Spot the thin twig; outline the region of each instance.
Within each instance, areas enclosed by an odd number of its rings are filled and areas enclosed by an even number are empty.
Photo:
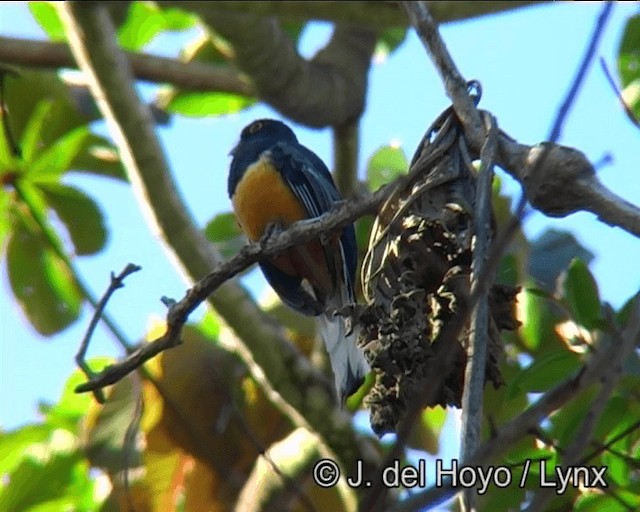
[[[559,109],[554,122],[547,139],[553,142],[560,140],[563,126],[571,108],[581,87],[585,80],[586,74],[595,56],[595,53],[607,22],[611,14],[613,6],[613,2],[607,0],[598,18],[584,55],[578,70],[564,99]]]
[[[89,366],[86,362],[85,358],[90,340],[97,325],[102,316],[107,303],[114,292],[118,289],[124,287],[124,280],[131,274],[140,270],[140,266],[129,263],[117,276],[112,272],[109,286],[99,301],[94,309],[94,313],[75,357],[76,362],[88,379],[94,378],[96,374]],[[102,404],[105,402],[105,397],[102,389],[92,390],[97,401]]]

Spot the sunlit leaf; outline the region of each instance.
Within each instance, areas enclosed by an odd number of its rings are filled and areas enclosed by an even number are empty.
[[[156,35],[165,29],[165,25],[164,18],[159,7],[155,3],[138,1],[130,4],[127,18],[118,31],[118,40],[123,49],[134,51],[138,51],[148,44]]]
[[[575,317],[577,321],[588,329],[593,329],[600,316],[600,300],[597,285],[586,264],[582,261],[578,259],[574,259],[570,264],[565,276],[564,277],[563,287],[564,297]]]
[[[28,6],[34,18],[52,41],[66,41],[66,36],[63,24],[59,16],[56,8],[53,2],[37,1],[32,2],[28,2]]]
[[[198,22],[198,16],[191,12],[175,7],[170,7],[162,9],[162,13],[164,20],[165,30],[172,31],[183,31],[194,27]]]
[[[62,174],[70,169],[71,162],[76,158],[90,134],[88,127],[82,126],[69,132],[49,146],[28,166],[27,173],[31,181],[55,181]]]
[[[520,330],[521,337],[526,348],[534,352],[545,346],[551,345],[554,341],[558,339],[554,328],[559,318],[557,313],[551,309],[551,301],[538,293],[536,289],[527,287],[518,296],[518,312],[524,312],[524,316],[520,314],[518,318],[522,323]]]
[[[389,183],[399,176],[406,173],[408,169],[408,161],[404,152],[401,148],[392,146],[385,146],[378,149],[369,159],[367,165],[367,182],[370,190],[375,191],[383,185]]]
[[[49,206],[54,210],[67,229],[75,249],[75,253],[80,255],[95,254],[103,248],[107,239],[107,232],[102,214],[95,201],[76,188],[59,184],[47,184],[40,187]]]
[[[81,296],[73,277],[64,262],[48,247],[40,237],[29,230],[23,222],[17,222],[8,244],[7,253],[7,269],[11,288],[18,304],[31,324],[40,334],[49,335],[60,331],[76,320],[80,312]]]
[[[180,92],[171,98],[165,109],[170,112],[190,117],[215,116],[236,113],[241,111],[256,103],[256,99],[232,93],[216,92]]]

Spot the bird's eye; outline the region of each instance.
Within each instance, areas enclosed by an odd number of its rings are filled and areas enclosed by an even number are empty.
[[[249,130],[248,130],[250,134],[254,134],[261,130],[263,127],[263,122],[261,121],[256,121],[250,125]]]

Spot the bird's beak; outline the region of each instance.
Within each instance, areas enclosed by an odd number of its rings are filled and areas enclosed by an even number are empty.
[[[239,146],[239,142],[237,145],[233,147],[229,153],[229,156],[235,157]]]

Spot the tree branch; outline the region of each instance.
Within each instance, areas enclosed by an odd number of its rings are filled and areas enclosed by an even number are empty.
[[[258,242],[247,245],[234,257],[220,265],[193,286],[179,302],[165,299],[169,306],[167,317],[167,330],[163,335],[149,343],[145,343],[121,362],[106,367],[102,372],[76,388],[77,392],[93,391],[115,383],[161,352],[180,344],[180,333],[190,314],[203,302],[227,281],[255,263],[265,258],[274,256],[292,247],[314,239],[320,234],[333,231],[353,222],[366,213],[374,213],[386,198],[391,187],[383,187],[375,193],[354,201],[343,201],[326,214],[320,217],[294,223],[287,229],[278,233],[271,233]]]
[[[487,138],[481,152],[481,165],[477,182],[476,199],[474,214],[474,226],[475,242],[473,250],[471,289],[473,293],[479,287],[485,288],[482,292],[478,291],[478,299],[471,311],[469,345],[467,353],[462,400],[462,424],[461,457],[463,461],[476,451],[479,445],[482,420],[482,408],[484,392],[487,347],[488,343],[490,314],[487,287],[493,280],[490,276],[480,282],[479,278],[488,256],[492,235],[491,221],[492,213],[492,193],[493,171],[497,142],[497,122],[490,114],[486,114],[485,119]],[[463,495],[463,510],[474,510],[476,498],[475,489],[468,489]]]
[[[280,19],[288,21],[306,21],[313,19],[357,25],[364,25],[374,29],[382,29],[407,26],[407,19],[396,2],[386,1],[335,1],[313,2],[291,1],[264,1],[260,2],[244,1],[218,1],[214,4],[190,5],[189,9],[203,14],[208,11],[217,10],[261,16],[276,16]],[[466,19],[519,8],[543,2],[519,1],[490,1],[478,2],[468,1],[464,2],[454,1],[429,1],[427,5],[435,18],[442,23]]]
[[[174,59],[133,52],[124,52],[136,78],[151,82],[168,83],[186,90],[201,91],[220,91],[252,96],[254,92],[248,81],[228,66],[201,63],[196,61],[187,63]],[[36,41],[5,37],[0,37],[0,61],[17,65],[48,69],[65,68],[73,68],[77,66],[68,45],[64,43]]]
[[[358,118],[363,110],[368,71],[377,36],[376,32],[366,27],[337,25],[330,42],[309,61],[299,56],[293,43],[274,18],[262,18],[256,15],[236,13],[218,9],[216,3],[163,1],[160,5],[177,7],[198,13],[207,25],[232,43],[236,63],[241,70],[250,76],[260,97],[289,118],[313,127],[342,124]]]
[[[187,280],[194,282],[220,263],[220,257],[196,227],[173,183],[161,148],[154,132],[149,112],[140,101],[134,88],[131,71],[115,40],[113,26],[103,4],[91,2],[67,2],[59,6],[74,56],[85,73],[91,90],[114,138],[138,200],[154,233],[158,233]],[[367,464],[371,459],[361,451],[363,439],[355,434],[349,422],[340,419],[344,413],[327,414],[334,402],[333,390],[319,379],[306,359],[284,338],[282,330],[273,324],[238,284],[226,281],[208,301],[230,325],[242,341],[236,349],[272,402],[296,424],[317,432],[345,467],[352,467],[357,459],[365,458]]]
[[[497,164],[521,184],[528,200],[536,209],[551,217],[563,217],[579,211],[588,211],[593,213],[604,223],[622,228],[640,238],[640,209],[609,190],[598,180],[593,166],[581,151],[549,142],[531,146],[521,144],[502,131],[498,141]],[[470,145],[477,151],[481,149],[484,139],[484,131],[479,114],[468,93],[466,83],[458,71],[439,34],[436,23],[422,2],[403,2],[405,7],[427,51],[439,73],[456,112],[465,127],[465,134]]]

